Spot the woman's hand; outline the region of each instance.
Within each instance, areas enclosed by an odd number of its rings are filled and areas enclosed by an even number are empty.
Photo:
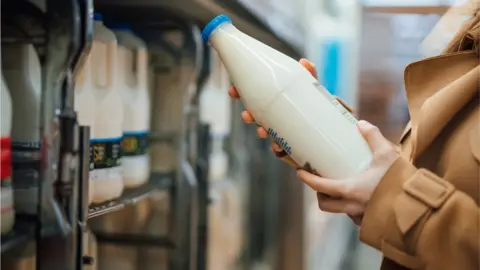
[[[274,142],[273,141],[271,147],[276,156],[297,169],[300,167],[293,161],[281,147],[281,146]],[[314,64],[305,59],[302,59],[298,62],[303,66],[317,79],[317,72]],[[255,119],[249,111],[245,109],[241,115],[244,122],[248,124],[256,123]],[[268,134],[267,130],[263,127],[259,126],[257,130],[257,134],[260,138],[264,138],[264,139],[268,138]],[[229,94],[232,98],[239,99],[240,95],[234,85],[229,90]]]
[[[326,212],[337,213],[345,213],[360,227],[363,215],[369,200],[380,181],[391,166],[398,157],[398,154],[389,141],[382,134],[377,127],[365,121],[359,121],[358,126],[359,130],[367,141],[373,153],[373,160],[370,168],[360,175],[350,178],[337,180],[324,178],[307,172],[303,170],[298,170],[298,176],[309,186],[317,192],[317,198],[320,209]]]

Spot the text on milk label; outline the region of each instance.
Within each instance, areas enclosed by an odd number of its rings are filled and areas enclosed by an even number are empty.
[[[267,132],[277,144],[281,146],[284,151],[289,155],[292,153],[291,148],[286,140],[280,136],[279,135],[278,133],[271,128],[268,128]]]
[[[90,162],[91,166],[90,169],[104,169],[113,168],[121,165],[122,149],[121,150],[122,137],[118,137],[116,138],[98,139],[94,139],[90,141]]]
[[[123,150],[123,156],[136,156],[147,155],[149,143],[148,139],[149,131],[139,131],[137,132],[124,132],[122,144]]]
[[[342,104],[324,88],[319,82],[315,82],[314,85],[323,95],[329,99],[332,103],[341,113],[348,121],[354,124],[358,124],[358,121]]]

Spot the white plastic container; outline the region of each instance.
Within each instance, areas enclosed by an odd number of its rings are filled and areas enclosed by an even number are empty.
[[[94,38],[90,55],[87,61],[90,69],[89,72],[92,79],[91,87],[91,91],[95,99],[95,103],[89,106],[95,107],[95,121],[91,138],[90,146],[93,165],[93,171],[90,172],[90,184],[93,189],[93,203],[100,203],[117,198],[122,194],[124,186],[123,182],[121,162],[122,153],[121,148],[123,129],[123,104],[119,87],[119,77],[117,65],[117,40],[113,32],[106,28],[103,24],[101,15],[95,12],[94,19]]]
[[[231,107],[231,101],[226,90],[229,85],[228,75],[217,53],[212,50],[211,57],[211,71],[210,76],[200,97],[200,117],[201,121],[210,124],[210,130],[212,142],[212,150],[210,157],[209,179],[213,181],[225,178],[228,170],[228,156],[224,149],[224,142],[230,131]]]
[[[148,180],[150,169],[150,160],[148,150],[148,136],[150,132],[150,101],[148,87],[148,54],[145,42],[133,34],[130,29],[129,25],[121,24],[111,26],[118,40],[118,52],[119,86],[122,90],[121,92],[123,100],[124,109],[123,132],[123,156],[122,160],[124,185],[128,188],[135,187],[143,184]]]
[[[1,103],[0,136],[0,197],[1,203],[0,207],[1,213],[1,234],[3,235],[11,231],[14,224],[14,216],[13,193],[11,181],[12,166],[11,153],[11,138],[10,138],[12,122],[12,109],[11,98],[2,75],[1,80],[1,94],[0,98]]]
[[[220,15],[211,21],[205,28],[202,34],[205,41],[209,41],[210,45],[217,50],[233,82],[237,86],[242,101],[259,123],[267,128],[269,133],[297,163],[302,165],[305,169],[330,178],[343,178],[359,174],[369,167],[372,159],[372,153],[367,143],[358,130],[357,125],[357,120],[298,62],[239,31],[231,24],[231,20],[226,15]]]
[[[14,195],[16,211],[20,213],[34,214],[37,210],[38,200],[38,188],[41,162],[40,157],[40,123],[41,79],[41,65],[37,54],[33,45],[29,44],[19,45],[3,45],[1,50],[2,56],[2,70],[5,82],[8,87],[11,96],[13,113],[12,120],[12,130],[11,135],[12,145],[13,177]]]

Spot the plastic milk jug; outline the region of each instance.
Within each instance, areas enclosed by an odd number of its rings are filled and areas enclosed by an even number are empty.
[[[2,70],[6,85],[10,91],[12,103],[12,128],[11,132],[12,148],[12,176],[16,211],[20,213],[34,214],[37,210],[37,206],[40,169],[41,164],[40,155],[40,122],[41,90],[41,67],[39,58],[33,45],[29,44],[20,45],[16,44],[14,45],[2,45]]]
[[[95,104],[90,105],[95,107],[95,119],[90,143],[91,157],[91,161],[94,170],[90,172],[90,184],[93,189],[93,203],[101,203],[118,197],[122,194],[124,186],[123,181],[121,161],[122,155],[121,145],[123,137],[123,104],[119,87],[119,77],[117,65],[117,40],[113,32],[103,25],[101,14],[95,13],[94,18],[94,38],[90,55],[88,60],[90,69],[89,72],[92,81],[91,86],[91,90],[95,100]]]
[[[123,132],[123,155],[122,159],[124,187],[136,187],[144,183],[148,180],[150,169],[150,160],[148,150],[148,136],[150,132],[150,102],[148,84],[148,54],[145,42],[133,34],[128,25],[122,24],[118,24],[110,27],[114,32],[118,40],[118,54],[119,84],[123,101],[124,109]]]

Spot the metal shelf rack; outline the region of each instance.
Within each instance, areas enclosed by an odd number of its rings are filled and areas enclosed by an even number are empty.
[[[2,4],[2,44],[33,44],[40,57],[42,68],[42,93],[40,118],[42,139],[34,161],[40,163],[38,202],[36,214],[28,216],[17,215],[14,230],[1,238],[1,253],[2,259],[24,252],[36,252],[36,269],[41,270],[59,269],[70,270],[79,270],[93,259],[84,257],[82,236],[88,225],[88,220],[102,216],[150,198],[158,191],[168,190],[172,198],[172,230],[168,235],[160,237],[144,235],[101,233],[97,234],[98,241],[125,245],[162,247],[171,250],[169,269],[206,269],[208,183],[207,178],[210,147],[208,126],[200,123],[198,114],[199,94],[210,72],[209,51],[200,40],[200,27],[217,14],[228,13],[241,30],[294,57],[299,57],[298,53],[240,6],[220,1],[198,0],[45,0],[45,8],[40,8],[27,1],[4,0]],[[137,188],[125,191],[121,198],[99,205],[87,206],[88,184],[89,127],[79,126],[73,104],[74,74],[90,50],[93,32],[92,18],[94,9],[102,12],[107,20],[131,22],[147,43],[155,60],[155,47],[167,48],[174,56],[173,62],[189,58],[198,72],[194,75],[197,85],[194,94],[183,104],[183,128],[179,133],[169,134],[152,132],[151,142],[168,141],[177,146],[179,154],[177,170],[167,174],[152,173],[149,182]],[[180,46],[166,43],[161,39],[162,33],[173,30],[181,32],[186,41]]]

